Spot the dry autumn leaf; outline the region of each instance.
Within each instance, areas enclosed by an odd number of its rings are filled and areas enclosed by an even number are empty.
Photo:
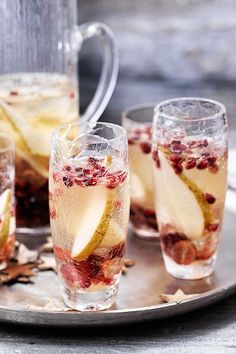
[[[35,274],[33,271],[33,269],[37,267],[37,264],[35,263],[25,264],[21,265],[11,262],[13,263],[9,263],[8,267],[1,271],[0,272],[0,284],[4,284],[8,283],[12,281],[17,281],[18,277],[19,278],[25,277],[23,278],[34,276]]]
[[[186,294],[180,289],[179,289],[173,294],[160,294],[159,296],[162,301],[166,303],[172,303],[170,302],[180,303],[187,300],[191,299],[199,295],[200,294]]]

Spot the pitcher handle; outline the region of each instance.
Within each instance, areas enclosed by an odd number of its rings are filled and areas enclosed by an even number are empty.
[[[92,23],[86,23],[82,25],[75,28],[73,37],[75,38],[74,43],[77,44],[77,54],[78,56],[78,51],[85,40],[89,39],[95,36],[99,37],[101,41],[103,48],[103,60],[101,72],[99,81],[94,95],[84,114],[81,117],[82,122],[88,122],[95,123],[100,117],[104,111],[111,97],[115,87],[117,79],[119,62],[118,59],[118,53],[116,45],[112,31],[105,24],[97,22]]]

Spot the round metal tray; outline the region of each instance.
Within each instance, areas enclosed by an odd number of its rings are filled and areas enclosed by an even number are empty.
[[[235,233],[236,229],[235,219],[236,209],[236,193],[229,190],[227,198],[225,217],[219,254],[214,275],[203,280],[191,281],[179,280],[170,276],[165,270],[158,242],[150,242],[139,240],[133,235],[129,233],[127,252],[126,256],[136,261],[135,267],[129,268],[127,275],[122,276],[119,292],[115,305],[111,309],[97,313],[63,312],[43,310],[37,310],[38,306],[44,306],[51,298],[61,301],[59,283],[56,275],[53,271],[40,272],[34,279],[34,284],[17,284],[10,286],[1,286],[0,291],[0,321],[5,321],[24,324],[54,326],[104,326],[128,323],[153,319],[159,319],[169,317],[188,312],[213,303],[236,291],[236,278],[234,270],[236,266],[236,259],[235,255],[236,245]],[[162,304],[158,294],[173,294],[179,288],[188,294],[200,294],[194,298],[178,303]],[[28,242],[37,244],[40,240],[33,236],[28,236]]]

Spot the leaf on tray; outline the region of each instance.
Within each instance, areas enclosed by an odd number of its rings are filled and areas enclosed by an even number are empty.
[[[51,270],[52,270],[56,272],[56,265],[55,258],[52,256],[43,256],[43,254],[40,258],[41,263],[38,264],[38,269],[42,271]]]
[[[132,259],[127,258],[125,259],[124,260],[124,261],[122,269],[122,274],[125,275],[127,274],[128,270],[128,268],[133,267],[135,265],[135,261]]]
[[[35,263],[39,256],[39,252],[36,250],[30,250],[22,243],[20,243],[18,249],[17,254],[15,257],[15,259],[19,265],[21,265],[29,263]]]
[[[6,284],[12,281],[18,281],[18,278],[27,278],[29,279],[30,277],[35,275],[35,274],[32,269],[37,267],[37,263],[23,264],[19,264],[11,262],[12,263],[9,263],[8,267],[1,271],[0,272],[0,284]]]
[[[46,241],[40,248],[40,252],[53,252],[53,245],[52,238],[53,237],[49,236]]]
[[[71,309],[65,306],[63,302],[59,300],[55,299],[50,299],[46,304],[42,306],[36,305],[29,305],[28,308],[30,310],[47,311],[51,311],[64,312],[71,311]]]
[[[180,303],[186,300],[192,299],[193,298],[199,295],[200,294],[186,294],[180,289],[179,289],[173,294],[160,294],[159,296],[161,300],[165,303],[172,303],[170,302]]]

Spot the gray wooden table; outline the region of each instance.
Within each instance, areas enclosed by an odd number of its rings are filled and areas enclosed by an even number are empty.
[[[148,353],[186,353],[190,354],[195,353],[213,353],[215,354],[236,353],[236,295],[235,295],[207,308],[185,315],[167,320],[157,321],[131,326],[109,328],[71,329],[57,329],[24,327],[5,324],[0,324],[0,354],[23,353],[23,354],[42,353],[86,353]]]

